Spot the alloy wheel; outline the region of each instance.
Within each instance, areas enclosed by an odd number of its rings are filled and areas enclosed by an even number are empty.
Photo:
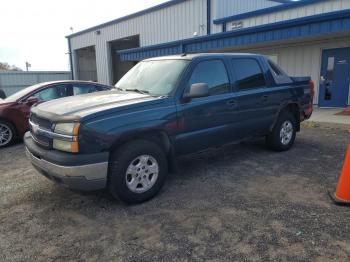
[[[159,167],[158,163],[155,158],[150,155],[141,155],[132,160],[127,169],[125,174],[126,184],[130,191],[134,193],[143,193],[147,191],[153,187],[157,180],[159,171]]]
[[[10,143],[12,139],[13,135],[13,133],[11,129],[8,125],[1,123],[0,124],[0,146],[4,146]]]
[[[280,134],[280,140],[283,145],[288,145],[290,142],[293,136],[293,125],[291,121],[288,120],[284,122],[283,123],[281,127]]]

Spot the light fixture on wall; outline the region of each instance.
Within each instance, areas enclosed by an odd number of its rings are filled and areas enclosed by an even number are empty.
[[[193,36],[197,36],[201,34],[202,31],[205,31],[206,27],[206,25],[204,24],[200,24],[199,27],[199,31],[195,31],[193,34]]]
[[[100,35],[102,33],[100,32],[102,31],[99,30],[95,31],[95,33],[96,35]]]

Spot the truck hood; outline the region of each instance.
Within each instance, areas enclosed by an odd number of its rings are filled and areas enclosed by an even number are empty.
[[[55,121],[65,121],[78,120],[87,116],[95,115],[101,112],[109,111],[113,109],[121,109],[126,106],[128,107],[141,106],[146,102],[159,100],[159,98],[148,95],[131,92],[111,91],[105,91],[89,94],[76,96],[59,99],[54,100],[40,104],[32,108],[32,112],[42,117]]]

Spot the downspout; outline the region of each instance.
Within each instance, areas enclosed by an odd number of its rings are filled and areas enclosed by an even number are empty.
[[[210,35],[211,33],[211,0],[207,0],[207,35]]]
[[[222,25],[222,32],[226,32],[226,23],[225,21]]]
[[[71,79],[74,80],[74,75],[73,64],[73,60],[71,46],[70,37],[67,38],[68,42],[68,49],[69,59],[70,67],[71,75]]]

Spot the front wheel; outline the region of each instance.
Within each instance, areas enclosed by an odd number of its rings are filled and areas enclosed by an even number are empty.
[[[13,142],[15,138],[15,130],[12,124],[11,124],[6,121],[0,120],[0,148],[3,147],[7,146],[13,143]]]
[[[279,151],[285,151],[290,149],[294,143],[296,135],[296,120],[294,116],[291,112],[287,111],[283,111],[279,116],[275,125],[273,129],[270,134],[266,137],[266,142],[268,146],[274,150]]]
[[[124,145],[114,152],[111,158],[111,166],[110,164],[108,187],[110,193],[116,198],[118,198],[127,203],[138,203],[146,201],[156,195],[164,183],[168,171],[166,157],[162,149],[157,145],[151,142],[144,140],[135,140]]]

